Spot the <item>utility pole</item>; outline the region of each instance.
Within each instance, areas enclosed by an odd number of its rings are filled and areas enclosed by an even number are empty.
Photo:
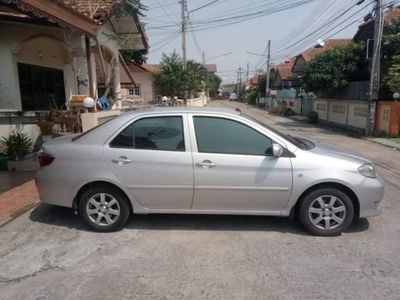
[[[380,69],[381,51],[381,47],[383,32],[384,19],[383,12],[383,8],[385,0],[376,0],[375,13],[374,36],[373,51],[371,71],[369,95],[368,108],[368,114],[366,130],[366,135],[370,135],[374,131],[375,127],[375,121],[376,103],[378,99],[379,95],[380,81]]]
[[[183,67],[186,72],[186,59],[187,61],[186,54],[186,40],[187,20],[187,0],[182,0],[180,1],[181,5],[181,22],[182,42],[182,51]]]
[[[247,61],[246,72],[246,82],[250,81],[249,80],[250,65],[249,61],[248,63]]]
[[[186,41],[187,21],[187,0],[182,0],[180,1],[181,5],[181,22],[182,42],[182,55],[183,67],[184,75],[186,78],[187,66],[186,45]],[[184,100],[188,100],[188,90],[186,86],[183,88],[185,89],[184,94]]]
[[[239,66],[238,75],[239,82],[238,89],[238,100],[239,102],[241,98],[241,94],[242,80],[242,75],[243,69],[240,67]]]
[[[267,53],[267,66],[266,83],[266,98],[269,96],[270,92],[270,78],[271,60],[271,40],[268,40]]]

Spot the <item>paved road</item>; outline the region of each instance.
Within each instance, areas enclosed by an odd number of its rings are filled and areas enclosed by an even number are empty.
[[[235,103],[215,102],[212,106],[234,105],[257,118],[291,132],[310,136],[319,141],[328,142],[360,152],[374,161],[387,182],[387,186],[382,216],[363,221],[355,225],[342,236],[330,238],[310,237],[295,224],[286,219],[262,217],[222,216],[185,216],[169,215],[135,216],[123,231],[111,234],[100,234],[87,231],[78,218],[70,210],[42,205],[20,217],[0,229],[0,299],[7,299],[241,299],[399,299],[400,291],[400,152],[360,139],[278,117],[271,117],[266,112]]]

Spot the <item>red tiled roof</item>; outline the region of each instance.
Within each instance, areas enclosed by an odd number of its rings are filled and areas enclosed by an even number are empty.
[[[296,60],[292,58],[288,60],[288,62],[281,63],[275,66],[276,73],[279,74],[280,78],[283,80],[285,80],[292,76],[292,69],[295,61]]]
[[[390,23],[397,19],[400,19],[400,6],[397,6],[390,9],[385,12],[385,21],[386,23]]]
[[[206,70],[210,73],[216,73],[217,71],[217,65],[215,64],[205,64],[205,66]]]
[[[111,14],[113,12],[114,6],[121,3],[121,0],[100,0],[102,1],[96,0],[57,0],[66,6],[87,17],[94,20],[97,23],[102,24]]]
[[[324,52],[329,49],[339,46],[345,46],[351,44],[352,40],[353,39],[328,39],[327,41],[326,39],[324,46],[320,47],[314,47],[307,50],[300,54],[300,56],[301,54],[306,62],[307,62],[311,60],[317,55]]]
[[[160,69],[159,65],[155,64],[142,64],[141,67],[149,72],[156,73],[154,72],[159,72],[160,70]]]

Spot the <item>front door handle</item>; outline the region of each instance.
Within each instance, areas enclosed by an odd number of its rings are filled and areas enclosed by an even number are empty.
[[[112,162],[120,165],[124,165],[128,164],[132,162],[133,161],[129,159],[125,156],[121,156],[117,159],[112,159]]]
[[[199,167],[206,168],[211,168],[216,166],[216,163],[214,163],[209,160],[204,160],[203,162],[199,162],[198,165]]]

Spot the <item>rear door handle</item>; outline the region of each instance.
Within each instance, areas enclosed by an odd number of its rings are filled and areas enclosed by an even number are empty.
[[[214,163],[209,160],[204,160],[203,162],[199,162],[198,165],[199,167],[208,168],[216,167],[216,163]]]
[[[132,162],[133,161],[129,159],[125,156],[121,156],[117,159],[112,159],[112,162],[120,165],[124,165],[128,164]]]

